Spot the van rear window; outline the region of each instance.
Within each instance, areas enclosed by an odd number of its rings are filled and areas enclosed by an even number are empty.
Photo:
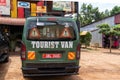
[[[43,21],[45,22],[30,22],[27,27],[28,27],[27,39],[30,40],[75,40],[76,38],[74,27],[74,24],[71,22],[65,22],[61,21],[57,22],[47,22]]]

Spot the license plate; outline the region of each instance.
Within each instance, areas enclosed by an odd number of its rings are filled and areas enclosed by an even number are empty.
[[[42,58],[61,58],[63,56],[60,54],[42,54]]]

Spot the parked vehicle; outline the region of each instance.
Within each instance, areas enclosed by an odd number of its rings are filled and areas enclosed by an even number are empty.
[[[78,19],[77,17],[77,21],[72,18],[68,16],[59,16],[59,17],[55,15],[54,16],[50,14],[50,15],[45,14],[44,17],[41,13],[41,16],[31,17],[27,18],[24,26],[22,38],[21,57],[22,64],[22,68],[23,76],[42,76],[61,75],[69,75],[78,74],[80,65],[79,66],[80,54],[80,46],[79,29],[78,25],[79,23]]]
[[[8,62],[9,60],[9,44],[8,37],[0,31],[0,62]]]
[[[21,57],[22,61],[22,69],[24,76],[28,76],[49,75],[66,75],[77,74],[79,69],[80,48],[79,39],[79,34],[77,26],[74,20],[70,18],[60,17],[29,17],[31,18],[27,18],[26,23],[24,27],[23,36],[22,40],[23,40]]]

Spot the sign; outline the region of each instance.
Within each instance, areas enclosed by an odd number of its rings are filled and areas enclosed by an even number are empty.
[[[40,33],[38,29],[36,28],[32,28],[30,31],[29,38],[32,39],[40,39]]]
[[[46,13],[46,6],[37,6],[37,12],[42,13]]]
[[[10,0],[11,2],[11,16],[12,18],[16,18],[17,16],[17,3],[16,5],[17,1],[18,0]]]
[[[61,35],[60,34],[60,38],[72,38],[71,34],[68,27],[65,27]]]
[[[73,48],[73,41],[31,41],[32,48]]]
[[[29,8],[30,8],[30,4],[31,3],[27,2],[18,1],[18,7]]]
[[[0,15],[10,15],[10,0],[0,0]]]
[[[36,14],[37,8],[36,3],[31,3],[31,16],[36,16]]]
[[[6,0],[0,0],[0,6],[6,6]]]
[[[61,58],[62,56],[62,54],[61,53],[57,53],[53,54],[55,53],[50,54],[46,53],[48,54],[42,54],[42,58]]]
[[[71,2],[69,1],[53,1],[53,10],[66,11],[71,11],[72,7],[71,6]]]

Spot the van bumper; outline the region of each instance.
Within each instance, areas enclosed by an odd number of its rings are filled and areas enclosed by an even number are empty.
[[[27,77],[34,76],[54,76],[57,75],[55,76],[60,75],[74,75],[78,74],[79,68],[79,66],[74,66],[76,65],[72,66],[74,65],[70,66],[67,66],[62,64],[60,65],[59,63],[60,67],[57,65],[51,66],[47,65],[49,66],[46,66],[42,67],[44,66],[40,67],[22,67],[23,76]]]

